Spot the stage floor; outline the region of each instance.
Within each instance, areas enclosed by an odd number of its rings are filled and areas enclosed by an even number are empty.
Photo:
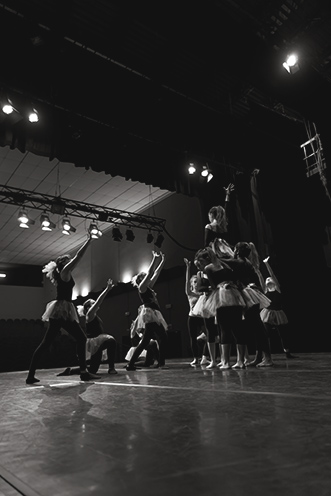
[[[150,369],[127,372],[123,364],[116,364],[118,376],[108,375],[106,365],[101,365],[102,379],[91,383],[80,383],[79,376],[57,377],[59,369],[39,370],[36,375],[42,382],[31,386],[25,385],[26,371],[0,373],[1,407],[0,441],[1,449],[0,476],[0,495],[11,496],[83,496],[87,495],[106,496],[179,496],[186,495],[259,496],[274,495],[327,496],[331,495],[331,353],[302,354],[296,359],[288,360],[282,355],[274,355],[275,366],[271,368],[221,371],[217,369],[191,368],[189,359],[167,360],[168,370]]]

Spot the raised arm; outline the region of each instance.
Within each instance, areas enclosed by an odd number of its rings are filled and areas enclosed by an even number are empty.
[[[74,270],[74,269],[80,261],[85,253],[91,241],[91,236],[89,233],[87,239],[85,242],[78,250],[76,254],[63,268],[61,272],[61,278],[66,281],[70,280],[72,270]]]
[[[150,285],[151,289],[155,284],[157,280],[164,265],[165,261],[165,255],[161,252],[160,251],[159,255],[161,258],[158,263],[160,264],[154,269],[154,272],[150,279],[149,287]]]
[[[225,206],[227,201],[228,203],[230,200],[230,195],[233,190],[234,192],[234,186],[231,182],[227,187],[224,187],[225,193],[226,191],[225,201]]]
[[[144,293],[149,285],[150,285],[151,280],[157,267],[160,262],[161,258],[161,252],[160,254],[154,251],[152,251],[152,260],[147,270],[146,275],[142,281],[140,283],[138,287],[139,292]]]
[[[267,258],[263,260],[267,268],[268,272],[270,276],[273,280],[276,286],[277,291],[280,293],[281,291],[279,282],[276,277],[270,265],[269,264],[269,257],[270,259],[269,255]]]
[[[185,292],[188,297],[191,296],[197,296],[197,293],[193,292],[191,289],[190,277],[191,277],[190,273],[190,269],[191,263],[188,259],[184,258],[184,261],[186,265],[186,275],[185,288]]]
[[[86,322],[90,322],[91,321],[95,318],[96,314],[107,294],[114,286],[112,279],[108,279],[106,287],[100,294],[93,305],[91,306],[86,314]]]

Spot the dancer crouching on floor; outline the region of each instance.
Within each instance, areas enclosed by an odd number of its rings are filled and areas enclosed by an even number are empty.
[[[159,346],[159,362],[158,366],[165,369],[165,356],[167,341],[167,325],[161,313],[156,294],[153,288],[160,274],[162,268],[165,262],[165,257],[162,252],[158,253],[153,250],[152,255],[153,257],[147,272],[141,272],[132,278],[132,284],[138,289],[138,293],[142,303],[142,307],[138,316],[137,325],[139,329],[144,329],[143,335],[130,360],[126,368],[129,371],[136,370],[135,363],[143,350],[147,347],[151,339],[156,339]]]
[[[90,299],[86,300],[83,305],[77,308],[79,316],[85,316],[85,320],[87,339],[86,347],[88,355],[90,355],[90,364],[88,368],[88,372],[95,374],[98,372],[102,359],[103,351],[105,350],[107,354],[108,370],[108,374],[117,374],[115,367],[115,359],[117,343],[115,339],[112,335],[104,333],[103,323],[101,319],[97,314],[100,307],[106,296],[114,286],[113,281],[108,279],[106,287],[100,294],[96,300]],[[79,374],[79,368],[72,368],[68,367],[61,373],[57,376],[63,376]]]
[[[45,311],[42,317],[42,321],[49,321],[48,329],[42,341],[35,351],[32,358],[26,382],[28,384],[32,384],[40,381],[35,376],[36,369],[43,354],[50,346],[62,328],[70,334],[75,339],[77,348],[81,380],[86,381],[97,379],[101,377],[87,371],[86,366],[86,337],[85,333],[79,324],[79,320],[77,312],[72,300],[72,291],[75,283],[72,277],[72,272],[81,260],[87,249],[91,241],[91,237],[89,233],[87,239],[72,259],[69,254],[58,257],[56,261],[49,262],[42,270],[46,275],[57,288],[57,295],[56,299],[48,303]]]

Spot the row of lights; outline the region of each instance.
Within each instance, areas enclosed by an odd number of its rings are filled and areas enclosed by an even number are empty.
[[[118,227],[114,227],[112,230],[112,236],[114,241],[121,242],[123,238],[123,235]],[[154,243],[157,247],[161,248],[162,244],[164,240],[164,236],[159,232]],[[133,229],[127,229],[125,235],[126,233],[126,240],[129,241],[133,242],[135,238],[135,236],[132,230]],[[149,232],[146,239],[147,243],[151,243],[154,241],[154,237],[152,233],[150,232]]]
[[[14,106],[11,100],[10,99],[6,99],[1,101],[1,109],[3,113],[7,115],[16,114],[21,115],[21,112],[16,108]],[[30,123],[35,123],[39,121],[39,116],[38,111],[34,108],[32,107],[29,111],[27,115]]]
[[[18,217],[19,227],[26,229],[35,224],[35,220],[30,218],[25,208],[21,208]],[[52,231],[56,226],[50,219],[47,213],[44,211],[40,217],[40,221],[41,229],[45,231]],[[69,235],[76,232],[76,228],[72,226],[69,218],[65,216],[61,222],[62,230],[62,234]],[[88,230],[92,238],[97,239],[103,235],[96,222],[91,222]],[[123,235],[118,227],[114,227],[112,230],[112,234],[113,240],[119,242],[123,239]],[[133,242],[135,238],[135,236],[132,229],[126,229],[126,240]],[[164,238],[162,234],[158,233],[155,243],[154,243],[157,247],[161,248]],[[147,236],[147,243],[151,243],[155,240],[153,235],[150,231]]]
[[[209,167],[208,164],[204,165],[201,167],[197,166],[192,162],[190,162],[187,170],[190,175],[194,175],[197,171],[199,168],[200,170],[200,175],[204,180],[206,177],[207,182],[210,182],[213,177],[212,171]]]

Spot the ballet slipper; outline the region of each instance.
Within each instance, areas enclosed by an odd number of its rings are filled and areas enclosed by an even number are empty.
[[[33,384],[39,382],[41,381],[33,376],[30,377],[29,375],[26,380],[26,384]]]
[[[87,381],[99,379],[102,377],[95,374],[88,372],[84,372],[80,374],[80,379],[83,381]]]

